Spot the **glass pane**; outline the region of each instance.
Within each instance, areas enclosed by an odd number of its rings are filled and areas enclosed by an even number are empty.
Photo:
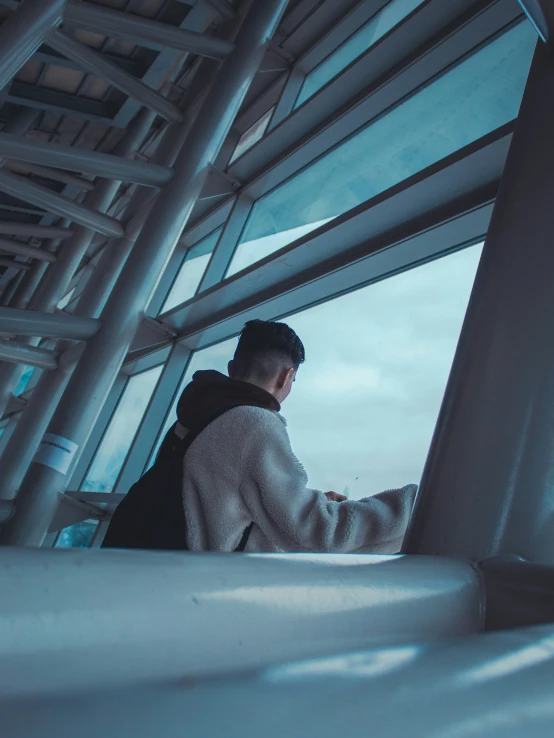
[[[159,366],[150,370],[134,376],[129,379],[120,401],[109,424],[82,485],[83,490],[111,492],[115,484],[161,373],[163,367]]]
[[[267,129],[274,111],[274,107],[272,107],[248,129],[243,133],[239,140],[231,158],[229,164],[231,164],[244,153],[260,140],[264,135]]]
[[[298,228],[304,227],[306,232],[375,196],[517,117],[519,107],[537,37],[530,24],[522,23],[468,58],[292,178],[269,193],[255,204],[234,258],[244,265],[244,253],[265,255],[269,249],[281,248],[295,238]],[[268,239],[276,234],[282,237],[268,247]],[[233,263],[230,272],[237,271]]]
[[[35,367],[27,366],[22,374],[18,383],[14,391],[14,396],[19,396],[24,393],[35,370]]]
[[[392,0],[387,5],[316,67],[307,75],[294,108],[296,108],[313,95],[326,84],[398,24],[425,1],[423,0]]]
[[[89,548],[96,532],[98,521],[91,520],[87,520],[64,529],[60,533],[55,543],[55,547],[64,548]]]
[[[419,482],[436,422],[481,252],[480,244],[315,307],[286,320],[305,343],[307,360],[300,370],[292,391],[283,408],[295,453],[306,469],[312,486],[321,490],[343,492],[356,499],[393,487]]]
[[[200,283],[223,228],[220,227],[189,249],[185,257],[182,265],[163,306],[161,312],[166,312],[194,296]]]
[[[167,417],[147,467],[150,467],[154,461],[160,446],[168,430],[176,421],[176,414],[177,404],[181,394],[186,385],[191,381],[194,374],[200,370],[215,370],[227,375],[227,368],[228,362],[232,359],[238,339],[234,338],[223,342],[194,353],[190,361],[172,406]]]

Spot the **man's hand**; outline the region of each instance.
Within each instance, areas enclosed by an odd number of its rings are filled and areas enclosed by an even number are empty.
[[[325,495],[329,501],[333,501],[338,502],[346,501],[348,498],[344,495],[331,491],[330,492],[326,492]]]

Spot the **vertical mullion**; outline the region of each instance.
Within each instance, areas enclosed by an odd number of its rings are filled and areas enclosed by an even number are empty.
[[[298,63],[291,70],[288,77],[267,130],[269,131],[274,128],[292,113],[297,98],[306,78],[306,74],[302,69]]]
[[[127,384],[129,377],[121,372],[117,378],[105,402],[91,434],[76,466],[71,476],[68,486],[69,489],[79,489],[93,460],[94,456],[97,451],[120,400]]]
[[[237,196],[232,210],[222,232],[197,292],[201,292],[217,284],[223,279],[229,267],[254,203],[253,199],[245,193],[241,193]]]
[[[165,365],[161,376],[139,428],[113,491],[126,493],[131,485],[139,478],[145,468],[157,441],[162,427],[178,390],[192,353],[183,343],[177,343],[173,347],[169,358]]]

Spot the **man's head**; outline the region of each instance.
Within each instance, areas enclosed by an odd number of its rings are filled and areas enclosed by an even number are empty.
[[[270,322],[255,320],[247,323],[242,331],[233,360],[229,364],[229,374],[231,378],[249,382],[263,388],[275,396],[281,404],[289,394],[299,366],[305,361],[305,351],[302,343],[294,331],[284,323]]]

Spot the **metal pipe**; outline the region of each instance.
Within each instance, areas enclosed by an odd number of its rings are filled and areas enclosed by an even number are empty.
[[[173,26],[150,19],[89,3],[69,0],[64,16],[65,24],[72,24],[102,33],[114,38],[133,41],[142,46],[146,46],[157,50],[168,47],[220,60],[233,51],[234,46],[231,42]]]
[[[18,270],[14,276],[10,279],[8,283],[4,288],[2,294],[2,298],[1,305],[8,306],[11,302],[15,294],[22,282],[24,277],[26,276],[25,273]]]
[[[245,738],[289,738],[355,736],[367,734],[387,738],[524,738],[551,738],[553,730],[554,629],[551,625],[506,632],[456,638],[429,644],[422,639],[410,645],[392,645],[324,656],[324,645],[316,658],[288,663],[245,674],[235,673],[211,680],[173,679],[163,685],[152,679],[148,685],[139,685],[130,676],[125,688],[115,689],[102,683],[101,674],[94,678],[94,685],[68,697],[69,692],[52,694],[49,689],[49,663],[63,665],[66,645],[41,660],[38,647],[31,657],[36,666],[34,688],[24,702],[16,692],[2,704],[3,726],[10,738],[74,738],[118,738],[122,736],[182,738],[184,720],[203,738],[219,738],[223,735]],[[81,662],[85,668],[97,653],[87,650]],[[68,617],[68,630],[72,634],[76,631]],[[5,682],[8,690],[11,680],[6,670]],[[22,654],[20,661],[25,665],[28,657]],[[242,616],[249,622],[249,612]]]
[[[504,554],[516,554],[540,563],[554,563],[552,472],[554,465],[554,376],[554,343],[549,340],[554,304],[551,275],[554,268],[552,241],[552,199],[554,195],[554,172],[551,162],[553,152],[554,102],[551,92],[554,81],[554,58],[544,44],[537,45],[462,333],[405,547],[408,552],[460,555],[481,559]]]
[[[0,28],[0,91],[6,86],[42,43],[50,30],[62,21],[65,0],[24,0],[19,6],[4,22]]]
[[[0,221],[0,234],[28,237],[57,239],[64,240],[69,238],[73,235],[73,231],[69,228],[64,228],[52,226],[48,226],[36,225],[24,223],[8,221]]]
[[[92,318],[61,314],[49,313],[42,313],[34,311],[7,307],[0,307],[0,332],[20,335],[77,340],[86,340],[92,337],[99,330],[99,321]]]
[[[37,140],[8,134],[0,133],[0,155],[15,160],[56,167],[103,177],[132,182],[154,187],[165,185],[173,176],[173,169],[118,156]]]
[[[34,293],[45,274],[49,262],[35,261],[29,272],[20,283],[14,293],[12,298],[8,304],[10,307],[19,308],[26,308],[30,299]],[[47,240],[43,248],[55,254],[60,244],[59,239],[53,238]],[[67,224],[68,221],[61,221]]]
[[[154,111],[172,123],[180,122],[183,118],[182,114],[178,107],[154,90],[93,49],[71,38],[61,31],[55,30],[48,36],[48,45],[68,58],[81,64],[90,72],[107,81],[112,85],[143,105]]]
[[[57,259],[54,254],[44,249],[35,247],[8,239],[0,238],[0,251],[11,253],[29,258],[41,260],[42,261],[53,262]]]
[[[20,270],[26,271],[30,270],[31,266],[29,264],[11,259],[0,257],[0,267],[13,268]]]
[[[47,692],[64,694],[102,687],[193,679],[279,664],[289,659],[309,658],[386,645],[407,644],[478,633],[482,620],[482,592],[476,571],[467,562],[430,557],[301,555],[232,556],[217,554],[202,555],[143,552],[23,550],[1,550],[0,567],[0,683],[3,698]]]
[[[8,362],[33,366],[49,370],[55,369],[58,365],[57,358],[57,354],[49,350],[22,344],[0,338],[0,360]]]
[[[82,204],[61,195],[10,172],[4,170],[0,172],[0,190],[49,211],[68,218],[79,224],[110,236],[123,236],[123,228],[119,222],[97,211],[93,211]]]
[[[94,182],[86,179],[52,167],[48,167],[8,160],[5,165],[9,171],[19,174],[27,175],[32,174],[44,178],[58,181],[76,188],[77,190],[88,191],[94,190]]]
[[[171,253],[179,238],[207,178],[210,166],[215,159],[240,107],[250,83],[264,57],[267,43],[273,33],[286,6],[288,0],[268,0],[252,5],[237,38],[236,49],[224,62],[199,115],[192,126],[187,142],[176,162],[175,175],[155,204],[111,295],[102,314],[102,328],[86,347],[47,431],[62,436],[81,448],[90,432],[102,403],[114,381],[139,324],[141,314]],[[65,474],[43,464],[32,463],[21,486],[14,516],[6,525],[2,541],[6,543],[39,545],[54,513],[57,502],[57,491],[65,484]]]

